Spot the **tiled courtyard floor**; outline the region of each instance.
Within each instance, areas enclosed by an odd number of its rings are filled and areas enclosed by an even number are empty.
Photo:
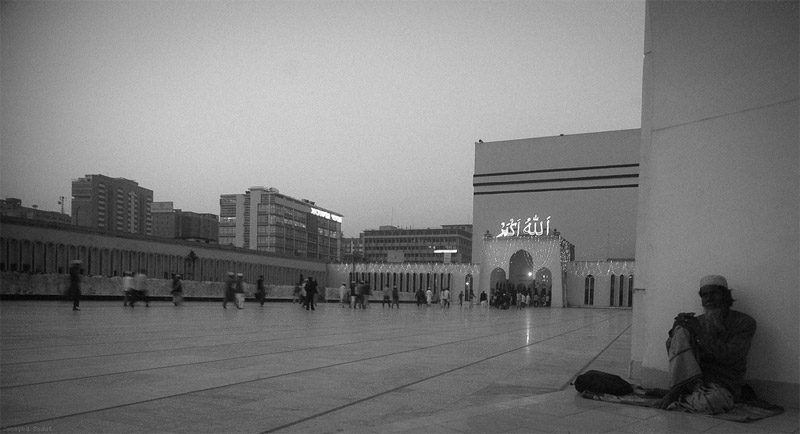
[[[738,424],[700,416],[581,399],[569,384],[576,375],[591,368],[626,376],[630,344],[630,310],[558,309],[494,310],[404,306],[391,310],[374,303],[369,310],[355,310],[328,303],[309,313],[290,303],[247,304],[244,310],[222,309],[220,303],[196,302],[177,307],[163,300],[129,309],[113,301],[85,301],[77,313],[67,303],[51,301],[1,301],[0,306],[0,425],[5,431],[93,433],[261,433],[272,432],[347,433],[351,432],[468,433],[506,432],[517,433],[616,432],[627,433],[799,433],[797,410],[755,423]]]

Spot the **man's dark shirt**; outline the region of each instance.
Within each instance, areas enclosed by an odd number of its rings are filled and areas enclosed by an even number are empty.
[[[697,358],[705,381],[715,382],[725,387],[733,393],[735,399],[740,399],[747,363],[747,356],[756,328],[756,321],[748,315],[738,311],[730,310],[727,316],[722,320],[723,326],[722,330],[709,331],[709,317],[706,313],[697,317],[701,327],[697,337]]]

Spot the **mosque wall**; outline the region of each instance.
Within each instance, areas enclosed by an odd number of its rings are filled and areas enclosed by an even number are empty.
[[[609,258],[633,258],[635,253],[635,241],[640,129],[625,130],[480,143],[476,143],[473,205],[473,262],[484,262],[480,256],[482,240],[487,231],[496,237],[501,231],[501,223],[521,219],[523,226],[528,218],[538,218],[541,223],[549,224],[550,231],[558,229],[562,236],[575,245],[575,260],[605,260]]]
[[[636,240],[636,287],[634,304],[631,376],[647,386],[666,387],[668,363],[663,342],[677,312],[701,312],[698,290],[702,275],[723,274],[733,289],[734,309],[746,312],[759,322],[749,355],[747,380],[762,398],[797,409],[800,390],[798,313],[800,309],[800,241],[800,144],[798,90],[798,2],[685,2],[647,1],[646,13],[639,207]]]

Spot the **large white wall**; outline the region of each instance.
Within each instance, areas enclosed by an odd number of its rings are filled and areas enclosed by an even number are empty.
[[[798,2],[713,2],[647,1],[639,204],[636,241],[636,297],[635,301],[631,374],[647,385],[666,386],[667,357],[663,345],[676,312],[701,310],[697,293],[699,279],[705,274],[723,274],[733,289],[734,308],[752,315],[759,323],[750,354],[747,377],[760,396],[796,408],[800,393],[798,364],[800,269],[800,141],[798,99]]]
[[[482,238],[487,230],[494,235],[500,234],[500,223],[512,218],[524,220],[537,214],[541,221],[550,216],[550,227],[558,229],[564,237],[575,246],[576,260],[605,260],[609,258],[633,258],[635,249],[636,214],[640,129],[614,131],[481,143],[477,143],[475,149],[475,175],[492,175],[474,177],[475,191],[473,202],[473,262],[482,262]],[[552,191],[494,194],[479,194],[486,191],[501,192],[527,189]],[[477,185],[485,183],[521,182],[481,187]],[[558,181],[565,178],[596,178],[586,180]],[[529,173],[502,175],[509,172],[525,172]],[[622,178],[603,178],[615,176],[629,176]],[[616,188],[622,184],[634,187]]]

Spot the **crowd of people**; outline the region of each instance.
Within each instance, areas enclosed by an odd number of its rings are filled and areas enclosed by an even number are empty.
[[[489,295],[483,290],[477,298],[472,289],[458,292],[458,307],[471,307],[478,302],[483,308],[491,307],[501,309],[550,306],[550,292],[534,288],[515,289],[511,287],[507,289],[498,285]],[[151,300],[148,294],[146,270],[141,269],[136,272],[124,272],[122,279],[123,305],[133,307],[141,301],[148,308]],[[347,285],[344,281],[339,288],[340,306],[356,309],[368,309],[373,293],[371,286],[362,280]],[[301,275],[298,283],[294,287],[292,300],[306,310],[315,310],[318,301],[325,297],[320,292],[318,283],[313,277],[305,278]],[[243,273],[228,272],[223,288],[223,308],[227,309],[229,303],[234,304],[237,309],[243,309],[245,301],[245,282]],[[429,287],[425,290],[419,288],[415,293],[416,306],[429,306],[438,305],[442,308],[450,308],[453,301],[450,289],[446,287],[438,291]],[[73,301],[73,310],[80,310],[81,286],[81,261],[76,260],[71,263],[69,274],[70,282],[67,294]],[[390,288],[387,284],[381,291],[383,309],[387,306],[391,309],[400,307],[400,296],[397,286]],[[172,302],[176,307],[184,304],[183,282],[181,274],[173,274],[171,285]],[[266,301],[266,289],[263,276],[259,276],[256,285],[255,299],[262,307]]]

